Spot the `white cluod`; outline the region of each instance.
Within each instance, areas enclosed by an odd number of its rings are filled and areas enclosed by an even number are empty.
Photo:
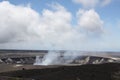
[[[58,63],[58,58],[60,57],[60,53],[51,51],[50,52],[46,54],[43,58],[42,60],[39,56],[36,56],[36,59],[34,65],[52,65]]]
[[[60,53],[51,51],[46,55],[45,56],[42,61],[41,65],[52,65],[58,63],[59,63],[58,58],[60,57]]]
[[[36,59],[34,64],[32,65],[41,65],[41,60],[39,56],[36,56]]]
[[[77,57],[81,55],[81,53],[79,54],[78,52],[74,52],[68,51],[63,53],[55,51],[50,51],[50,52],[46,54],[43,58],[41,58],[38,56],[36,56],[36,59],[34,65],[59,65],[68,64],[75,60]]]

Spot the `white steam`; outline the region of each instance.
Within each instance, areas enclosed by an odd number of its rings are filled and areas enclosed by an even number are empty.
[[[97,52],[93,51],[95,52],[91,52],[87,51],[89,52],[83,51],[84,52],[80,51],[50,51],[42,57],[36,56],[36,59],[34,64],[32,65],[47,65],[45,66],[50,65],[63,65],[78,64],[85,64],[89,62],[90,61],[90,57],[92,56],[95,57],[95,56],[103,58],[109,58],[116,59],[116,57],[113,57],[112,53],[111,55],[107,52]],[[100,60],[103,61],[103,60],[104,59]]]
[[[61,52],[59,51],[50,51],[42,58],[41,58],[38,56],[36,56],[36,60],[34,64],[35,65],[55,65],[58,64],[56,65],[60,64],[58,65],[68,64],[74,61],[78,56],[82,55],[82,52],[72,51]],[[85,55],[85,54],[84,53],[84,55]]]

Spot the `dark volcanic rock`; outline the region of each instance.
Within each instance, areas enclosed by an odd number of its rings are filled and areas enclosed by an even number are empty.
[[[79,66],[62,66],[55,68],[57,67],[53,68],[40,69],[24,70],[26,69],[17,71],[9,72],[0,73],[0,76],[18,77],[21,78],[31,78],[37,80],[120,80],[120,64],[118,63],[107,63],[105,64],[91,64]]]

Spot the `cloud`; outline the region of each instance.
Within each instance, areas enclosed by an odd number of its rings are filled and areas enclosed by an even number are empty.
[[[100,17],[98,13],[94,10],[93,9],[87,10],[80,9],[77,13],[77,22],[79,23],[73,26],[71,22],[73,17],[71,12],[70,12],[64,7],[59,4],[53,4],[51,5],[51,9],[42,9],[44,10],[40,13],[37,12],[30,7],[28,6],[22,6],[14,5],[10,3],[7,1],[2,1],[4,2],[0,2],[0,48],[7,48],[26,49],[55,49],[74,50],[99,50],[104,49],[104,46],[107,46],[106,49],[113,47],[107,45],[111,43],[107,43],[108,41],[106,40],[102,41],[101,37],[99,37],[99,35],[103,34],[104,30],[103,23],[104,22]],[[95,35],[97,35],[98,36],[97,39],[96,39]],[[91,36],[92,33],[92,38]]]
[[[40,32],[39,30],[39,35],[40,35],[43,42],[43,44],[44,42],[46,46],[47,45],[49,44],[56,47],[56,46],[60,48],[64,48],[63,47],[67,48],[68,46],[68,49],[71,44],[71,48],[75,40],[82,37],[82,36],[83,35],[79,34],[78,33],[72,26],[71,23],[72,17],[71,13],[67,11],[64,7],[58,4],[53,4],[52,7],[53,10],[45,9],[42,11],[41,17],[41,21],[39,27],[38,25]],[[79,35],[76,35],[77,33]]]
[[[28,7],[21,6],[17,6],[13,5],[6,1],[4,1],[0,3],[0,43],[1,43],[5,42],[4,43],[12,41],[25,40],[30,38],[30,36],[35,37],[35,35],[37,35],[35,31],[34,32],[34,27],[32,26],[36,26],[35,25],[39,20],[39,14],[35,12],[35,11]]]
[[[101,6],[105,6],[111,3],[112,0],[103,0],[101,4]]]
[[[82,4],[83,7],[88,8],[93,8],[99,5],[101,6],[105,6],[109,4],[111,1],[112,0],[73,0],[73,2],[80,4]]]
[[[73,28],[71,24],[72,16],[70,12],[68,11],[62,6],[58,4],[53,4],[52,6],[52,10],[46,9],[43,10],[41,14],[37,12],[30,7],[26,6],[20,6],[14,5],[8,2],[8,1],[4,1],[0,3],[0,22],[1,20],[0,27],[0,43],[6,45],[6,47],[8,46],[7,44],[13,43],[11,44],[18,45],[16,44],[22,45],[25,43],[26,45],[31,44],[35,45],[33,44],[35,43],[36,45],[36,42],[40,44],[41,46],[49,48],[52,47],[59,48],[68,47],[68,49],[70,44],[71,46],[75,43],[73,42],[82,37],[82,34],[78,34],[78,32]]]
[[[78,20],[79,29],[81,29],[88,32],[89,33],[101,33],[99,34],[103,33],[103,20],[100,19],[100,17],[97,12],[94,12],[96,11],[92,9],[88,10],[85,11],[85,10],[80,9],[77,14]]]

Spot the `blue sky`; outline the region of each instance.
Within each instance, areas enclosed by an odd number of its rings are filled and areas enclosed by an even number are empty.
[[[94,50],[113,51],[119,51],[120,49],[120,45],[119,40],[120,42],[120,35],[119,37],[120,31],[120,15],[119,17],[120,11],[120,0],[92,0],[90,3],[89,0],[4,0],[0,0],[0,11],[4,13],[5,12],[10,17],[6,17],[2,16],[4,14],[0,14],[2,23],[0,24],[1,28],[0,42],[0,48],[11,49],[63,49],[72,50],[70,49],[77,50],[89,50],[96,51]],[[17,24],[22,25],[16,27]],[[12,36],[12,39],[8,38],[8,37]],[[31,34],[33,33],[34,31],[36,35]],[[13,34],[16,34],[15,37],[13,37]],[[13,16],[17,14],[19,16]],[[25,19],[26,23],[21,21],[24,21]],[[8,8],[6,7],[4,6],[8,6]],[[9,11],[11,12],[9,15]],[[7,24],[9,25],[5,25],[5,23]],[[32,23],[29,25],[27,24]],[[34,19],[34,21],[31,20]],[[60,38],[57,37],[60,36]],[[28,14],[29,16],[26,15]],[[53,23],[56,22],[55,24]],[[28,27],[30,26],[31,28]],[[37,37],[35,36],[38,35]],[[27,40],[26,38],[27,35]]]
[[[71,0],[5,0],[7,1],[8,1],[13,4],[17,5],[21,5],[21,4],[25,5],[30,3],[32,8],[38,12],[41,13],[41,11],[45,8],[49,8],[48,4],[57,3],[61,4],[62,5],[68,9],[68,10],[74,14],[76,13],[78,9],[82,8],[81,4],[77,4],[75,3]],[[100,14],[103,19],[109,19],[118,20],[120,18],[119,13],[120,15],[120,9],[119,11],[120,5],[120,1],[118,0],[112,0],[111,3],[103,7],[98,6],[95,8],[98,13]],[[4,0],[0,0],[0,1],[4,1]]]

